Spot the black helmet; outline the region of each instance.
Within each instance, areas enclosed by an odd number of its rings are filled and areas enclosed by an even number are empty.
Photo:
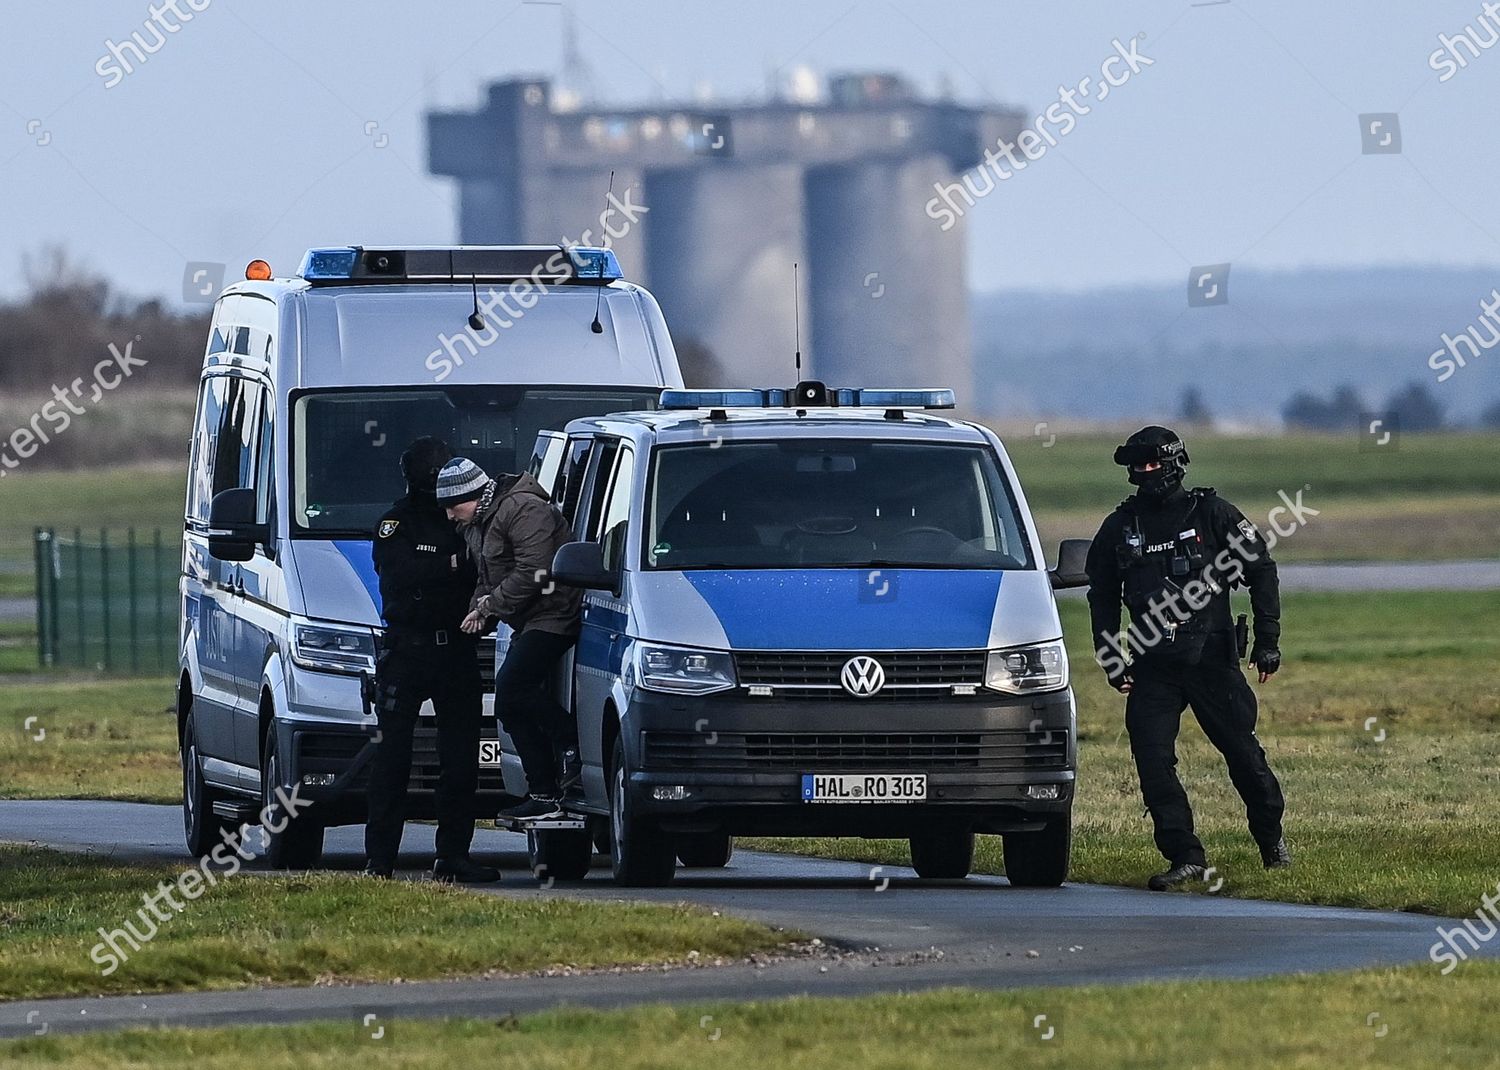
[[[1129,469],[1128,480],[1150,498],[1167,498],[1180,487],[1184,479],[1186,467],[1190,460],[1183,442],[1174,431],[1158,425],[1149,425],[1131,435],[1114,453],[1114,462]],[[1137,472],[1136,466],[1158,461],[1162,468],[1149,472]]]
[[[445,463],[453,457],[451,449],[445,441],[436,437],[424,436],[413,441],[403,453],[400,459],[400,467],[409,489],[413,492],[435,495],[439,472]]]

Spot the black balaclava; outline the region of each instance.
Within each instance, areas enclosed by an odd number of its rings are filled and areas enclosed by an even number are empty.
[[[1114,453],[1114,463],[1127,467],[1129,482],[1137,487],[1139,495],[1147,501],[1159,503],[1171,498],[1181,488],[1189,458],[1182,440],[1170,429],[1155,424],[1141,429],[1129,437]],[[1151,472],[1137,472],[1135,466],[1157,461],[1161,467]]]
[[[435,499],[438,475],[445,463],[453,457],[452,451],[446,442],[436,437],[424,436],[413,441],[403,453],[400,459],[400,466],[409,494]]]

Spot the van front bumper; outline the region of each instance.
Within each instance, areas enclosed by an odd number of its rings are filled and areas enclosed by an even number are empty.
[[[963,824],[984,833],[1036,829],[1052,814],[1065,814],[1071,807],[1076,766],[1076,715],[1070,689],[1033,696],[976,695],[917,700],[800,699],[750,698],[737,691],[697,699],[636,691],[625,728],[632,797],[639,813],[651,813],[669,829],[685,831],[719,829],[742,835],[839,835],[906,836],[930,830],[936,820],[947,830]],[[802,800],[802,779],[805,774],[878,773],[927,775],[927,800],[913,803],[809,803]]]

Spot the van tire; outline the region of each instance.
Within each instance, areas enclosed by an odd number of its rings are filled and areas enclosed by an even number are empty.
[[[223,842],[222,836],[233,824],[214,813],[212,807],[218,796],[206,783],[202,774],[201,758],[197,746],[195,721],[190,708],[185,719],[181,745],[181,760],[183,787],[183,809],[185,840],[189,851],[196,859],[205,856]]]
[[[275,787],[282,784],[284,766],[277,741],[277,734],[273,725],[266,735],[261,772],[261,813],[272,823],[288,822],[280,833],[274,833],[264,824],[261,830],[264,851],[262,856],[267,865],[275,869],[300,870],[315,868],[320,862],[323,848],[324,827],[313,815],[306,813],[288,820],[282,812],[282,806],[274,791]]]
[[[610,820],[610,850],[612,874],[616,884],[638,887],[658,887],[668,885],[676,874],[676,850],[672,838],[665,833],[655,821],[633,814],[627,789],[629,777],[623,740],[615,739],[611,769]]]
[[[975,839],[973,832],[942,832],[910,837],[912,865],[921,879],[962,879],[968,876],[972,868]]]
[[[1048,815],[1045,827],[1038,831],[1004,833],[1002,838],[1005,873],[1010,884],[1017,887],[1059,887],[1067,880],[1070,864],[1071,842],[1071,813]]]
[[[527,832],[529,861],[533,876],[544,885],[550,880],[574,882],[583,880],[588,874],[593,859],[593,838],[589,830],[555,829],[534,829]]]
[[[695,868],[721,868],[727,866],[733,855],[734,839],[730,834],[719,832],[678,834],[676,845],[677,858],[683,866]]]

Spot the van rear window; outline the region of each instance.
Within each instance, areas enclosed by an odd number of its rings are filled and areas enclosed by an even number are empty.
[[[660,388],[467,386],[446,388],[348,389],[304,392],[294,398],[292,427],[293,455],[292,517],[294,533],[330,536],[366,536],[406,488],[399,467],[399,456],[414,439],[428,435],[446,439],[456,456],[467,456],[492,475],[524,470],[540,430],[562,428],[573,419],[615,412],[657,408]]]

